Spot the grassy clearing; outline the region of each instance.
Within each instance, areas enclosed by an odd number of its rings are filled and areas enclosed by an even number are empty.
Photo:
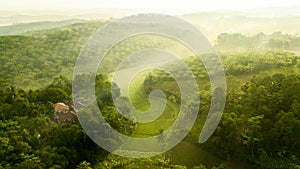
[[[176,118],[179,111],[179,107],[177,105],[170,101],[168,101],[165,110],[159,118],[154,121],[147,123],[139,123],[136,131],[134,137],[148,137],[156,135],[162,130],[166,130],[167,129],[172,125]],[[137,110],[141,111],[145,111],[150,108],[150,105],[148,97],[145,92],[143,87],[143,83],[146,76],[149,71],[145,71],[137,75],[131,82],[129,93],[131,103]]]
[[[185,139],[172,149],[165,154],[170,155],[171,162],[175,164],[184,165],[191,167],[203,164],[209,167],[215,166],[221,162],[221,161],[209,153],[203,150],[197,143],[197,139],[192,141],[188,141]],[[150,137],[158,134],[162,128],[164,130],[171,126],[175,120],[180,107],[174,103],[168,100],[166,108],[163,114],[156,120],[150,123],[138,124],[134,137]],[[150,106],[148,99],[148,97],[145,92],[143,88],[143,83],[146,76],[148,72],[144,72],[137,75],[132,81],[130,87],[129,93],[130,99],[132,103],[138,110],[143,111],[147,110]],[[201,132],[197,130],[203,126],[199,124],[194,134],[198,134]],[[204,121],[206,117],[204,116],[196,121]],[[177,84],[175,83],[172,85],[168,84],[167,86],[172,87]],[[195,130],[195,128],[192,129]]]

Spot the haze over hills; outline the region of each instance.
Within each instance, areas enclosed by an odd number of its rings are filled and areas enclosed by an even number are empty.
[[[262,32],[266,34],[271,34],[275,32],[280,32],[290,34],[300,34],[300,16],[293,16],[271,17],[250,17],[246,15],[234,15],[229,13],[229,15],[221,14],[206,14],[200,13],[202,14],[196,14],[184,15],[183,18],[189,22],[194,24],[202,33],[204,33],[211,42],[214,42],[220,33],[240,33],[250,35],[256,34]]]
[[[80,10],[72,9],[74,10],[69,9],[65,9],[51,10],[48,9],[44,10],[24,10],[2,11],[0,9],[0,25],[10,25],[14,24],[34,22],[43,21],[56,21],[73,19],[96,20],[103,20],[103,19],[107,20],[111,18],[118,18],[123,17],[129,15],[141,13],[154,13],[154,12],[158,13],[162,13],[164,11],[152,9],[116,9],[112,8],[110,9],[92,9],[86,10],[78,9]],[[176,14],[174,13],[168,13],[171,14]]]
[[[221,10],[192,13],[171,13],[175,11],[151,11],[178,16],[193,24],[210,39],[220,58],[208,54],[197,56],[188,45],[168,36],[149,34],[135,34],[121,40],[105,52],[103,58],[99,56],[97,43],[85,43],[100,29],[117,18],[133,14],[151,12],[150,10],[121,9],[67,10],[44,10],[0,11],[0,22],[7,25],[0,27],[0,153],[0,168],[147,168],[170,168],[174,169],[193,168],[235,169],[258,168],[300,168],[300,130],[300,38],[299,34],[300,8],[269,8],[238,11]],[[176,146],[161,155],[150,158],[124,158],[112,154],[138,154],[142,156],[160,152],[166,146],[173,142],[173,136],[180,136],[183,130],[189,132]],[[2,5],[16,4],[22,9],[32,5],[36,7],[52,5],[72,0],[49,1],[28,0],[21,5],[19,0],[11,0]],[[204,143],[199,144],[198,140],[205,131],[221,116],[220,122],[213,135]],[[155,138],[147,144],[136,142],[128,144],[126,139],[114,135],[107,127],[111,127],[118,133],[138,139]],[[77,0],[63,5],[103,5],[100,0],[89,0],[95,3],[86,3],[86,0]],[[106,38],[95,36],[95,41],[104,42],[115,36],[113,27]],[[230,0],[226,1],[212,0],[206,3],[236,1],[226,6],[237,8],[242,1]],[[108,151],[96,145],[98,138],[106,144],[115,147]],[[137,121],[137,118],[146,116],[153,120],[146,123]],[[153,93],[156,90],[163,91],[166,100]],[[155,0],[141,3],[168,5],[165,0],[156,4]],[[224,74],[227,84],[214,85],[213,81],[220,83]],[[114,0],[115,5],[126,4],[130,1]],[[69,108],[58,112],[53,104]],[[180,2],[191,6],[191,1],[174,1],[174,4]],[[253,5],[264,5],[267,0],[256,3],[252,0]],[[176,24],[177,29],[184,28],[183,24]],[[142,111],[139,116],[135,116],[136,110]],[[98,68],[97,72],[90,72],[91,68]],[[196,122],[185,121],[192,117]],[[98,119],[101,113],[105,120]],[[225,103],[224,111],[219,109]],[[135,0],[135,5],[142,2]],[[99,136],[96,141],[92,136]],[[80,121],[76,120],[76,112]],[[195,87],[190,86],[195,82]],[[191,114],[197,113],[197,117]],[[186,30],[183,34],[190,32]],[[192,128],[187,127],[192,124]]]
[[[82,22],[79,20],[109,20],[112,18],[118,18],[130,15],[142,13],[161,13],[175,15],[193,24],[201,30],[213,44],[219,34],[224,32],[231,33],[239,32],[248,35],[252,35],[261,32],[268,34],[271,34],[275,32],[280,32],[290,34],[300,34],[300,7],[274,7],[272,8],[267,8],[249,9],[241,11],[224,10],[212,11],[205,11],[194,13],[186,13],[173,10],[151,9],[106,9],[76,10],[33,10],[11,11],[0,11],[0,25],[6,25],[6,27],[0,27],[0,35],[11,34],[19,34],[27,31],[50,28],[64,26],[76,22]],[[40,21],[53,21],[52,23],[42,22]],[[31,23],[28,25],[25,23]]]
[[[72,20],[53,21],[44,21],[28,23],[16,24],[15,25],[3,26],[0,27],[0,35],[13,35],[25,33],[31,31],[39,30],[48,29],[54,28],[61,27],[77,23],[86,22],[83,20],[75,19],[70,19]]]

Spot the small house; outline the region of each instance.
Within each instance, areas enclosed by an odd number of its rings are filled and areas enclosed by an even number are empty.
[[[55,112],[54,116],[54,120],[58,123],[60,123],[75,122],[77,120],[77,116],[75,112],[71,110],[70,110],[69,106],[65,105],[67,104],[61,103],[57,103],[53,105]]]

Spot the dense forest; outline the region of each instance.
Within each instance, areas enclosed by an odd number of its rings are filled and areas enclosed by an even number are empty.
[[[210,139],[202,144],[197,143],[198,137],[209,110],[212,90],[205,67],[200,59],[194,56],[187,56],[182,59],[188,66],[192,72],[199,86],[200,92],[201,104],[195,125],[182,142],[172,149],[165,153],[154,157],[139,159],[132,159],[114,155],[96,145],[88,136],[78,120],[72,122],[60,123],[56,122],[53,104],[62,102],[72,106],[72,75],[75,63],[79,53],[88,38],[107,22],[81,22],[58,28],[27,32],[19,35],[12,35],[0,36],[1,65],[0,80],[0,168],[77,168],[81,169],[102,168],[187,168],[201,169],[210,168],[216,169],[229,168],[300,168],[300,63],[298,52],[300,45],[300,37],[276,32],[269,35],[262,33],[252,36],[224,33],[219,35],[215,45],[223,64],[227,80],[227,99],[224,113],[218,127]],[[102,110],[106,120],[114,128],[120,132],[133,137],[147,137],[161,132],[169,127],[176,117],[180,104],[180,93],[174,78],[167,73],[159,69],[145,72],[135,83],[142,86],[135,89],[131,98],[125,98],[120,95],[118,86],[111,82],[111,70],[125,57],[131,52],[155,46],[166,48],[173,44],[164,38],[141,36],[124,42],[132,45],[114,48],[108,54],[110,59],[106,60],[105,74],[97,74],[95,81],[98,107]],[[130,113],[128,106],[131,102],[141,109],[149,108],[148,95],[154,89],[161,89],[166,93],[168,100],[168,106],[165,113],[155,122],[148,124],[141,124],[130,121],[119,115],[111,97],[118,97],[124,102],[122,109],[126,109]],[[177,72],[178,77],[184,78],[187,73],[176,66],[176,62],[163,65]],[[115,86],[115,93],[111,93],[111,86]],[[95,125],[105,126],[96,122]]]
[[[231,34],[227,33],[223,33],[219,35],[216,41],[216,48],[219,50],[225,51],[258,50],[281,50],[294,51],[299,52],[300,37],[298,36],[293,35],[285,34],[281,32],[275,32],[272,34],[268,35],[261,32],[255,35],[244,35],[240,33],[233,33]]]
[[[26,33],[26,32],[31,31],[47,29],[60,27],[74,24],[75,23],[80,23],[80,22],[84,23],[86,21],[75,19],[70,19],[72,20],[53,21],[44,21],[27,23],[13,24],[14,25],[1,26],[0,29],[0,35],[16,35]]]

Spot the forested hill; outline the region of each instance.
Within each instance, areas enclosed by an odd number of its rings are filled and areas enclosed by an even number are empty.
[[[29,31],[32,31],[50,29],[71,25],[77,23],[82,23],[86,21],[75,19],[70,19],[72,20],[54,21],[45,21],[26,23],[22,23],[4,26],[0,26],[0,35],[10,35],[23,34]]]
[[[70,21],[54,22],[44,22],[28,24],[23,25],[24,27],[31,26],[36,25],[38,28],[38,25],[46,26],[58,26],[62,24],[69,24],[71,25],[51,29],[31,31],[21,35],[14,35],[0,36],[0,50],[1,64],[2,68],[0,73],[0,77],[8,81],[13,84],[26,89],[34,89],[40,87],[44,87],[51,82],[52,78],[62,75],[67,77],[71,77],[74,65],[80,51],[87,39],[97,30],[103,26],[106,22],[98,21],[93,22],[89,21],[84,21],[68,20]],[[232,34],[224,33],[219,35],[216,44],[217,50],[222,52],[227,51],[267,50],[283,50],[295,52],[299,52],[300,37],[277,32],[270,35],[262,33],[256,34],[258,35],[248,36],[238,33]],[[139,49],[153,44],[153,39],[145,39],[141,38],[138,46],[133,49],[120,49],[115,50],[118,52],[123,52],[122,55],[126,55],[126,51],[130,51],[136,48]],[[169,43],[162,39],[159,39],[161,44]],[[18,27],[21,29],[22,25],[15,25]],[[114,58],[114,62],[121,58]],[[126,43],[131,43],[130,41]]]
[[[216,48],[220,51],[244,51],[253,50],[257,51],[260,50],[281,50],[290,51],[298,53],[300,52],[300,36],[296,35],[285,34],[281,32],[275,32],[271,34],[266,34],[261,32],[255,35],[246,35],[239,33],[223,33],[219,35],[216,41]]]
[[[71,77],[76,58],[77,58],[80,51],[88,38],[97,30],[105,24],[105,22],[92,22],[78,23],[63,27],[45,30],[36,31],[21,35],[0,36],[0,47],[1,67],[0,77],[17,86],[26,87],[26,89],[32,88],[36,88],[41,86],[45,86],[51,82],[53,78],[62,75],[69,77]]]
[[[220,34],[216,46],[224,67],[227,83],[227,97],[225,109],[218,127],[210,139],[204,144],[198,144],[197,140],[209,111],[212,89],[204,66],[198,57],[187,54],[177,47],[186,57],[182,59],[191,71],[198,83],[200,91],[201,105],[195,125],[185,139],[170,151],[156,157],[143,159],[131,159],[119,157],[110,154],[93,143],[86,134],[78,122],[62,124],[54,122],[54,103],[62,102],[68,104],[72,104],[72,83],[71,78],[75,62],[81,49],[89,37],[106,23],[103,21],[77,23],[62,27],[45,30],[34,31],[19,35],[0,36],[0,160],[0,168],[77,168],[122,168],[176,168],[180,169],[191,168],[210,168],[217,169],[232,168],[236,169],[253,168],[299,168],[300,130],[300,77],[299,73],[300,63],[299,56],[291,51],[299,47],[299,37],[280,33],[275,33],[271,35],[260,34],[253,36],[248,36],[240,34]],[[150,91],[161,88],[166,94],[168,100],[165,112],[156,121],[145,124],[131,122],[119,114],[112,99],[112,95],[117,96],[122,103],[118,109],[123,109],[129,116],[133,112],[129,106],[129,98],[120,95],[120,88],[114,86],[114,94],[111,90],[110,75],[98,74],[95,79],[95,90],[98,107],[110,125],[121,133],[139,138],[155,135],[170,127],[177,117],[177,111],[180,105],[180,94],[178,86],[174,78],[165,72],[155,70],[143,72],[149,74],[139,74],[133,81],[130,98],[134,106],[146,110],[149,104],[148,100]],[[137,51],[159,45],[160,49],[169,47],[173,52],[175,44],[169,46],[168,39],[156,36],[138,36],[133,39],[129,38],[117,45],[108,52],[106,70],[113,68],[133,51]],[[184,81],[189,74],[172,62],[166,65]],[[97,126],[101,129],[108,126],[97,119],[90,118],[88,123]],[[89,117],[96,113],[96,106],[82,111]],[[140,57],[132,57],[130,61],[139,64]],[[85,74],[78,78],[88,79],[89,75]],[[115,144],[115,139],[109,139],[109,144]],[[162,141],[168,137],[156,140]],[[80,85],[74,87],[84,88]]]

